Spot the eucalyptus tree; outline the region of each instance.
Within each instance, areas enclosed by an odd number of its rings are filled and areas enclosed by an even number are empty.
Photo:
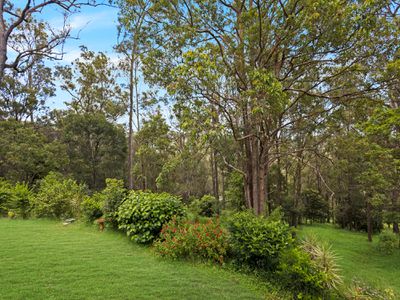
[[[43,62],[39,61],[25,72],[21,73],[13,72],[6,75],[0,84],[0,119],[13,119],[17,121],[27,121],[34,122],[37,117],[46,110],[46,100],[55,94],[55,87],[53,74],[50,68],[44,66]]]
[[[120,9],[118,30],[120,40],[115,48],[118,53],[122,54],[122,60],[120,65],[123,71],[128,74],[128,93],[129,97],[128,114],[128,162],[127,166],[128,174],[128,185],[131,190],[133,187],[132,167],[133,163],[133,121],[134,113],[136,116],[136,130],[140,132],[140,95],[139,86],[141,63],[141,58],[144,54],[146,46],[146,36],[149,33],[145,25],[145,19],[148,15],[148,8],[149,2],[142,1],[138,9],[127,14],[124,1],[115,0],[114,2]],[[141,163],[143,174],[143,163]]]
[[[392,57],[398,45],[398,33],[387,15],[388,1],[370,1],[366,2],[293,0],[279,1],[236,0],[228,1],[217,0],[213,1],[164,1],[152,1],[145,22],[157,35],[148,36],[148,42],[151,48],[144,60],[144,72],[148,81],[159,85],[168,90],[172,99],[179,101],[197,101],[217,107],[222,121],[230,130],[241,151],[239,163],[235,168],[243,174],[246,204],[260,215],[264,210],[266,193],[265,188],[266,175],[271,165],[278,158],[273,150],[280,141],[280,132],[298,121],[293,111],[310,103],[319,108],[299,118],[315,119],[329,111],[334,111],[341,103],[374,93],[387,83],[375,77],[377,65],[385,57]],[[125,10],[120,13],[127,15],[139,9],[143,1],[125,1]]]
[[[67,23],[67,19],[70,14],[78,11],[84,5],[96,5],[96,0],[28,0],[20,1],[0,0],[0,81],[2,81],[5,69],[13,69],[19,72],[22,72],[28,69],[39,60],[44,58],[57,59],[62,59],[63,51],[59,48],[71,34],[71,29]],[[36,21],[35,18],[40,16],[45,8],[57,8],[64,12],[64,20],[63,25],[60,30],[53,27],[48,23],[43,21]],[[8,52],[12,49],[12,55]]]
[[[85,47],[81,47],[81,56],[71,63],[71,65],[59,66],[57,68],[56,74],[61,80],[61,89],[65,91],[70,95],[71,99],[67,104],[71,109],[77,113],[102,113],[110,120],[114,121],[126,113],[126,95],[118,81],[119,73],[117,66],[111,62],[109,57],[105,54],[101,52],[97,53],[89,50]]]

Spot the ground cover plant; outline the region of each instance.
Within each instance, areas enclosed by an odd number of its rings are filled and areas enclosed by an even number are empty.
[[[378,289],[382,291],[391,290],[399,297],[400,293],[400,251],[397,249],[392,255],[383,255],[377,248],[379,237],[375,236],[372,243],[368,242],[365,234],[358,232],[353,232],[341,229],[337,229],[333,225],[327,224],[323,225],[303,226],[298,235],[302,237],[313,233],[317,238],[330,244],[338,257],[337,263],[340,269],[346,289],[354,285],[363,286],[370,286],[364,290],[374,290]]]
[[[2,218],[0,222],[0,298],[5,299],[281,299],[277,292],[272,292],[265,282],[254,277],[232,272],[216,267],[162,259],[147,248],[133,243],[123,235],[112,231],[101,233],[93,228],[77,224],[63,226],[60,222],[44,220],[13,220]]]

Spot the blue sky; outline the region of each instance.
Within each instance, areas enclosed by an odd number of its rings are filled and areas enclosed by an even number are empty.
[[[72,30],[72,36],[79,36],[79,39],[69,39],[64,46],[64,50],[65,54],[63,60],[52,63],[48,62],[49,65],[62,64],[68,64],[79,57],[81,44],[85,46],[90,50],[106,52],[110,56],[113,61],[117,59],[117,54],[112,50],[117,41],[117,17],[118,9],[107,6],[99,6],[97,7],[83,7],[80,12],[76,13],[69,17],[68,21]],[[48,22],[55,28],[62,26],[63,18],[62,12],[54,7],[47,7],[38,18],[42,19]],[[58,89],[56,97],[48,99],[47,105],[51,108],[65,108],[64,102],[70,99],[68,94]]]

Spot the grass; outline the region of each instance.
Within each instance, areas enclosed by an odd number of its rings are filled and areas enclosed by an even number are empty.
[[[0,219],[0,299],[198,299],[280,299],[268,292],[268,285],[253,277],[237,273],[214,266],[167,260],[158,257],[146,247],[142,247],[131,242],[123,235],[111,231],[100,233],[96,229],[78,224],[69,225],[65,227],[59,222],[43,220],[16,220]]]
[[[338,265],[340,265],[345,285],[350,285],[353,279],[357,279],[383,290],[388,288],[392,289],[400,298],[400,250],[396,251],[393,255],[382,255],[376,248],[378,237],[374,236],[372,244],[368,242],[366,233],[355,232],[339,229],[329,224],[317,225],[303,226],[300,231],[300,237],[309,234],[314,234],[319,240],[327,242],[332,245],[332,248],[339,257]]]

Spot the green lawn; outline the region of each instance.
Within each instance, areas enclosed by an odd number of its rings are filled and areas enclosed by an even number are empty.
[[[354,277],[362,280],[367,283],[382,289],[391,288],[395,291],[397,295],[400,295],[400,249],[392,255],[387,256],[383,255],[376,250],[376,245],[379,237],[374,236],[372,244],[367,241],[367,234],[338,229],[331,225],[324,225],[302,226],[300,233],[301,236],[312,233],[316,235],[321,240],[332,244],[332,248],[340,258],[338,262],[342,270],[342,274],[344,277],[345,284],[349,285]]]
[[[260,299],[273,298],[268,292],[265,284],[254,278],[216,267],[186,262],[170,261],[158,257],[148,248],[139,246],[130,241],[123,235],[113,232],[100,233],[94,228],[76,224],[65,227],[59,222],[40,220],[16,220],[0,219],[0,299]]]

